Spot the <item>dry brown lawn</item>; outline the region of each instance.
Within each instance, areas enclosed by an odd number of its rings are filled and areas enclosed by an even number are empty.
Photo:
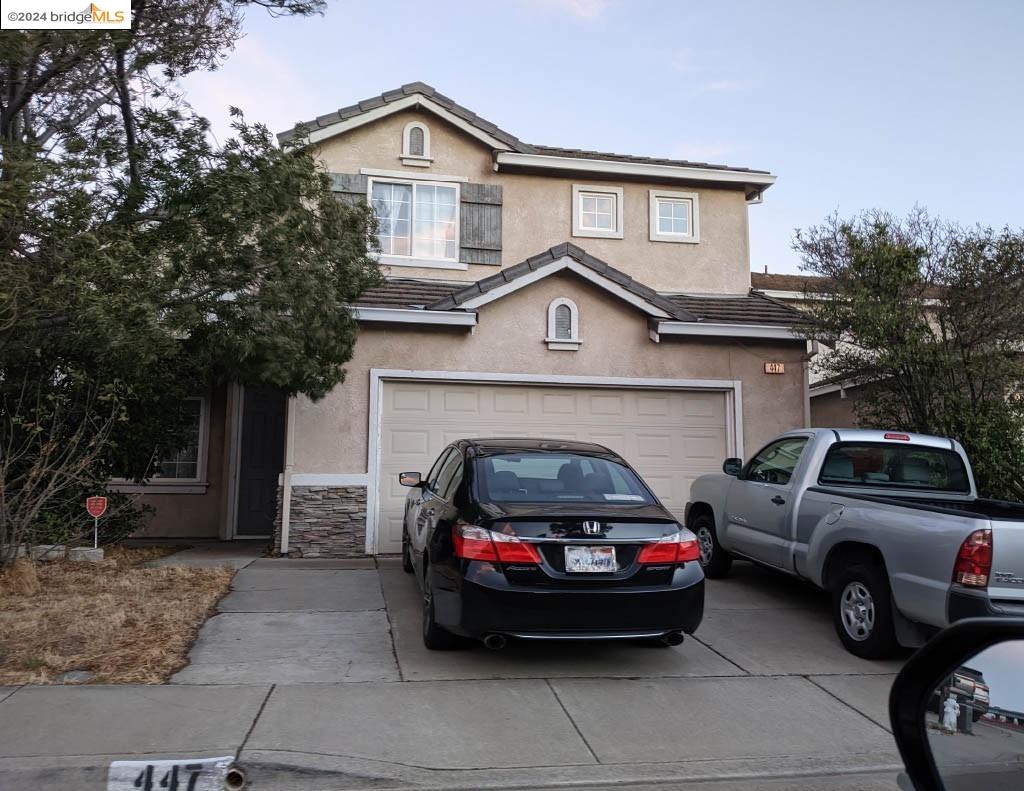
[[[60,561],[35,565],[23,560],[0,575],[0,684],[55,684],[59,675],[69,670],[84,670],[93,674],[93,683],[161,683],[186,663],[186,654],[201,624],[227,590],[234,571],[228,568],[144,567],[143,563],[174,551],[166,548],[108,548],[105,560],[98,564]]]

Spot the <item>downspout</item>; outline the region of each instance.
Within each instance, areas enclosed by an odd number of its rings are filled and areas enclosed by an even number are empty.
[[[282,478],[282,507],[280,545],[279,550],[281,555],[287,555],[289,550],[290,513],[291,503],[291,485],[294,455],[294,434],[296,407],[297,401],[295,396],[288,398],[286,418],[284,468]]]
[[[811,427],[812,421],[811,414],[810,391],[810,370],[812,358],[819,353],[819,343],[815,340],[810,340],[806,341],[807,357],[803,363],[804,395],[804,427]]]

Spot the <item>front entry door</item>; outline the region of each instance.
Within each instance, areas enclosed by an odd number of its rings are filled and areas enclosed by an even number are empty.
[[[248,387],[244,388],[241,447],[239,470],[236,535],[249,536],[272,536],[275,518],[279,476],[283,468],[286,398],[280,391],[267,387]]]

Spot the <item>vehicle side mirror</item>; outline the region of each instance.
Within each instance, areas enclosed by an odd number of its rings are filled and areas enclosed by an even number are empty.
[[[399,475],[399,481],[402,486],[411,487],[421,487],[424,483],[421,479],[421,474],[418,472],[401,472]]]
[[[979,787],[996,790],[1021,788],[1021,765],[1024,761],[1024,618],[973,618],[960,621],[942,631],[909,659],[895,680],[890,695],[889,708],[892,730],[914,789],[957,790]]]
[[[743,467],[743,460],[739,458],[728,458],[724,461],[722,469],[724,473],[731,476],[738,477],[742,471]]]

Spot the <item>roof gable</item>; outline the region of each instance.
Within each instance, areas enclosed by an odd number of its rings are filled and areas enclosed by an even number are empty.
[[[428,310],[472,310],[514,292],[548,276],[567,270],[571,271],[635,307],[653,318],[683,321],[697,321],[698,317],[682,306],[662,296],[652,289],[570,243],[561,243],[542,253],[451,293],[427,306]]]

